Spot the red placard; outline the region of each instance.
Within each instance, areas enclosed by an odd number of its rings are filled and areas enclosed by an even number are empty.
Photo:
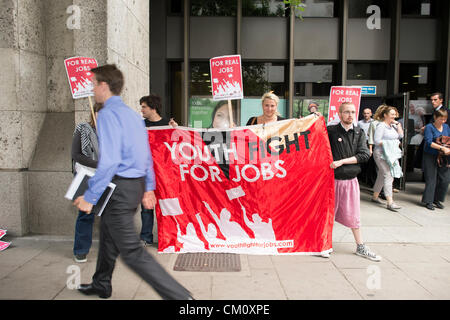
[[[9,247],[11,243],[10,242],[6,242],[0,241],[0,251],[2,251]]]
[[[0,240],[7,232],[7,230],[0,229]]]
[[[93,75],[90,70],[97,67],[97,63],[95,59],[86,57],[73,57],[65,60],[65,66],[73,98],[78,99],[93,96],[93,84],[91,79]]]
[[[226,100],[243,99],[243,86],[242,82],[241,59],[241,55],[232,55],[228,56],[223,56],[210,59],[211,83],[212,88],[213,100]]]
[[[357,123],[361,97],[361,87],[349,86],[333,86],[330,91],[330,95],[327,125],[335,124],[340,122],[338,114],[338,110],[340,105],[345,102],[353,103],[356,108],[356,116],[354,122],[356,126]]]

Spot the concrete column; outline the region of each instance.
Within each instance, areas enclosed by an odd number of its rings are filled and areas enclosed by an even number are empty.
[[[349,0],[341,0],[341,9],[340,32],[340,56],[341,62],[339,67],[341,76],[341,85],[346,85],[347,81],[347,51],[348,40],[347,42],[348,37],[347,33],[348,29],[349,4]]]
[[[151,47],[150,56],[150,64],[151,78],[159,80],[151,83],[151,92],[160,95],[162,99],[163,110],[161,111],[163,116],[169,118],[173,113],[168,103],[170,100],[168,86],[168,65],[166,61],[167,51],[167,15],[161,13],[165,13],[167,9],[167,1],[153,0],[150,2],[151,10],[151,22],[150,29],[153,30],[151,43],[156,44]]]
[[[295,71],[294,50],[295,42],[294,44],[295,34],[294,36],[295,30],[295,10],[291,7],[289,11],[290,12],[289,25],[289,33],[288,31],[289,37],[289,71],[288,102],[288,107],[287,114],[288,118],[291,118],[293,114],[293,108],[295,89],[294,77]]]
[[[390,3],[392,15],[391,20],[390,62],[389,61],[388,76],[388,89],[387,91],[388,95],[394,95],[399,94],[399,84],[400,62],[400,34],[401,12],[401,0],[395,0]]]
[[[183,29],[184,33],[183,44],[184,42],[183,57],[183,95],[182,118],[182,125],[188,126],[189,99],[190,85],[190,60],[189,62],[190,51],[190,0],[184,0],[184,19],[183,21],[184,25]]]
[[[5,68],[0,74],[0,221],[0,226],[7,229],[11,234],[21,235],[28,232],[29,226],[27,219],[28,213],[28,180],[27,169],[31,160],[36,142],[44,120],[47,109],[47,102],[45,93],[47,89],[44,8],[43,2],[27,0],[2,0],[0,14],[0,64]]]
[[[147,1],[97,0],[0,0],[0,63],[7,69],[0,73],[0,158],[0,227],[7,228],[12,235],[22,235],[30,232],[42,234],[73,235],[76,209],[63,197],[72,179],[70,151],[73,131],[76,123],[89,119],[89,99],[72,100],[63,62],[65,58],[76,56],[95,57],[99,64],[116,63],[125,75],[125,89],[122,95],[126,103],[138,112],[138,99],[149,91],[149,5]],[[67,9],[72,6],[80,10],[78,29],[66,23],[74,12]]]

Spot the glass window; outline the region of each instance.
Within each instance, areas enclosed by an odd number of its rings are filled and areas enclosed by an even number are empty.
[[[422,99],[426,99],[429,94],[436,91],[435,85],[436,72],[436,68],[434,64],[401,63],[400,65],[399,88],[400,92],[410,92],[410,100]]]
[[[209,62],[190,62],[191,73],[190,88],[190,92],[192,96],[205,96],[212,95],[211,91],[210,74],[210,69]]]
[[[191,16],[236,16],[237,10],[237,0],[191,0]]]
[[[167,1],[167,5],[168,15],[171,16],[182,16],[183,14],[183,1],[181,0],[169,0],[171,1]]]
[[[311,114],[309,107],[310,104],[314,104],[318,105],[317,111],[321,113],[324,117],[326,121],[328,115],[329,99],[324,97],[314,98],[303,98],[295,97],[293,104],[293,118],[301,118],[307,116]],[[329,96],[329,91],[328,94]]]
[[[427,17],[431,17],[436,16],[436,1],[432,0],[402,0],[402,16]]]
[[[382,18],[390,17],[390,6],[388,0],[349,0],[349,18],[366,18],[373,14],[372,10],[368,15],[367,8],[372,5],[377,5],[380,9],[380,13]]]
[[[242,0],[242,16],[252,16],[267,17],[271,16],[276,17],[286,17],[286,7],[283,0]]]
[[[305,11],[297,11],[303,17],[337,17],[339,11],[337,5],[338,7],[338,1],[330,0],[304,0],[305,7]]]
[[[189,117],[189,127],[197,127],[206,128],[210,126],[212,122],[211,119],[212,113],[214,109],[214,102],[212,99],[210,80],[210,68],[208,62],[191,62],[190,65],[191,72],[190,83],[190,89],[189,110],[188,109]]]
[[[182,120],[182,112],[181,107],[183,103],[182,99],[183,83],[183,79],[182,62],[178,61],[173,61],[168,63],[169,73],[169,79],[168,83],[169,95],[168,100],[166,105],[168,106],[169,112],[166,111],[166,116],[173,117],[180,124]]]
[[[294,96],[328,96],[332,85],[337,85],[336,72],[335,73],[336,65],[333,63],[306,63],[296,62],[294,69]]]
[[[304,117],[310,114],[309,105],[313,102],[318,105],[318,111],[326,118],[328,114],[328,101],[331,87],[338,84],[336,71],[337,67],[336,63],[326,63],[296,62],[294,69],[294,90],[293,113],[293,118],[299,118]]]
[[[282,63],[254,62],[242,62],[242,69],[244,85],[244,98],[241,102],[241,114],[240,112],[241,125],[245,125],[250,117],[262,115],[261,98],[264,93],[271,91],[279,97],[280,101],[278,105],[278,111],[282,117],[286,117],[287,113],[287,102],[285,98],[285,94],[287,91],[287,78],[286,65]]]
[[[387,80],[387,63],[348,63],[347,78],[349,80]]]
[[[285,92],[287,91],[285,65],[284,63],[249,62],[242,62],[242,72],[244,84],[244,96],[252,96],[261,97],[265,92],[272,91],[281,98],[285,96]]]

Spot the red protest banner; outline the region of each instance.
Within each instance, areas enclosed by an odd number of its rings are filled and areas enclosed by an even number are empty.
[[[332,156],[324,119],[313,115],[300,119],[293,119],[269,124],[264,127],[242,127],[225,131],[213,131],[183,128],[169,129],[148,129],[149,141],[153,157],[157,188],[155,192],[158,202],[156,209],[158,228],[158,252],[224,252],[248,254],[314,254],[332,251],[332,230],[334,219],[334,174],[330,166]]]
[[[93,95],[93,84],[91,80],[93,75],[90,70],[97,67],[97,63],[95,59],[91,58],[83,57],[73,57],[67,59],[64,61],[67,75],[71,90],[73,98],[76,99],[88,97]]]
[[[241,55],[232,55],[228,56],[223,56],[210,59],[211,84],[212,88],[213,100],[226,100],[243,99],[243,86],[242,82],[241,59]]]
[[[356,109],[355,126],[357,123],[360,104],[361,94],[361,87],[347,86],[332,86],[330,92],[329,107],[328,114],[328,118],[327,125],[339,123],[338,109],[341,104],[345,102],[353,103],[355,105]]]

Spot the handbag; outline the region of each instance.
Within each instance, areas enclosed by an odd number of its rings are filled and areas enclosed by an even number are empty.
[[[443,151],[439,150],[437,159],[437,163],[439,167],[450,167],[450,162],[449,164],[448,158]],[[448,136],[441,136],[436,139],[436,143],[441,146],[443,147],[450,148],[450,137]]]

